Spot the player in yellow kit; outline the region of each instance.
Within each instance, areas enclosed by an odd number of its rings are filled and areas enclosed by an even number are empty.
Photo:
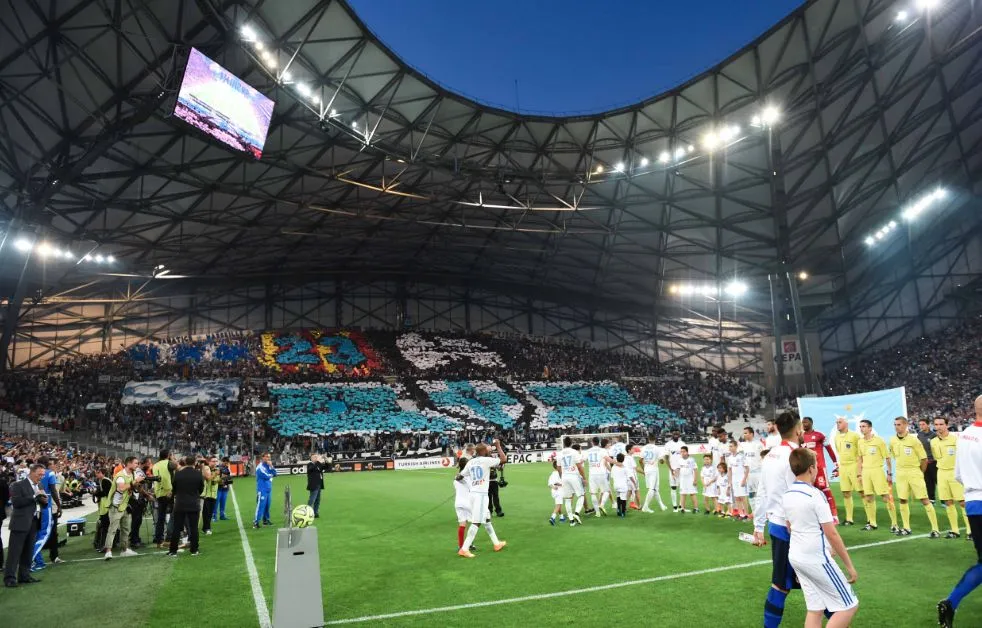
[[[954,473],[957,444],[958,439],[949,430],[947,417],[939,417],[934,420],[934,427],[937,435],[929,442],[938,467],[938,498],[946,504],[946,509],[951,529],[945,536],[950,539],[959,537],[958,512],[953,502],[958,501],[966,527],[967,533],[971,538],[971,530],[965,508],[964,487],[956,481]]]
[[[858,478],[857,469],[861,438],[859,434],[848,429],[848,420],[844,417],[837,417],[836,423],[837,431],[834,437],[833,444],[838,460],[837,469],[840,480],[840,489],[842,493],[846,516],[843,525],[848,526],[854,525],[854,504],[852,494],[853,490],[862,493],[862,486]]]
[[[897,495],[900,501],[900,509],[903,526],[897,535],[906,536],[911,535],[910,522],[910,508],[908,503],[909,497],[920,500],[924,506],[932,528],[930,538],[940,538],[935,508],[928,498],[924,474],[927,464],[927,455],[922,444],[918,438],[909,432],[909,423],[907,417],[897,417],[894,422],[896,434],[890,441],[890,453],[896,461],[896,481]]]
[[[876,495],[880,495],[886,504],[891,523],[891,532],[895,533],[899,531],[894,503],[890,484],[892,477],[889,452],[883,439],[873,434],[871,421],[865,419],[860,421],[860,430],[863,436],[860,444],[861,448],[857,468],[857,474],[862,482],[864,497],[864,509],[866,513],[868,522],[862,530],[869,531],[877,529],[877,509],[875,501]],[[886,463],[886,470],[884,473],[884,463]]]

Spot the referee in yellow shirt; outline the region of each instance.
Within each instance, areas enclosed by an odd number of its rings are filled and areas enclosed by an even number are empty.
[[[932,528],[929,538],[941,538],[934,506],[928,498],[924,472],[928,464],[926,451],[918,438],[909,432],[909,423],[906,417],[897,417],[894,422],[896,434],[890,441],[890,451],[896,462],[896,483],[897,495],[900,501],[900,510],[903,526],[897,535],[906,536],[911,535],[910,522],[910,508],[908,502],[909,497],[920,500],[924,506]]]
[[[862,493],[862,486],[858,478],[857,465],[860,452],[860,435],[848,429],[848,421],[843,417],[837,417],[836,424],[837,431],[833,440],[833,444],[838,460],[837,469],[840,480],[840,489],[842,493],[846,515],[842,525],[847,526],[854,525],[854,504],[852,494],[853,490]]]
[[[868,522],[863,531],[877,530],[877,509],[875,501],[876,495],[880,495],[886,504],[891,523],[891,532],[898,533],[896,510],[890,486],[892,475],[890,468],[890,456],[886,444],[882,438],[873,434],[872,425],[868,419],[860,420],[860,430],[863,435],[857,469],[857,474],[862,483],[864,498],[864,507]],[[886,471],[883,470],[886,462]]]
[[[930,442],[933,455],[937,463],[938,474],[937,483],[937,494],[939,499],[946,504],[946,510],[951,529],[945,536],[950,539],[959,537],[958,512],[953,502],[958,501],[969,538],[971,540],[971,530],[965,507],[964,488],[955,478],[955,462],[958,439],[949,430],[947,417],[939,417],[934,420],[934,427],[936,435]]]

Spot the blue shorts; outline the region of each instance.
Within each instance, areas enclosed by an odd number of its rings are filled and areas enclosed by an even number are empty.
[[[786,591],[801,587],[789,559],[790,538],[788,528],[769,524],[770,536],[772,551],[772,585]]]

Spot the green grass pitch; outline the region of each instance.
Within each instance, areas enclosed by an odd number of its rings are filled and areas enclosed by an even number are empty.
[[[761,626],[763,599],[769,584],[769,564],[746,565],[769,560],[769,553],[736,540],[738,532],[751,530],[752,525],[696,515],[630,513],[626,520],[586,518],[582,528],[548,525],[551,502],[546,483],[550,468],[542,464],[509,467],[509,486],[501,491],[505,517],[493,520],[498,533],[509,545],[502,553],[493,553],[484,530],[478,536],[476,560],[456,557],[456,529],[450,470],[328,474],[318,527],[326,621],[340,623],[344,620],[487,602],[485,606],[367,620],[351,625],[396,626],[437,625],[495,626],[608,624],[620,620],[648,625]],[[38,573],[44,583],[0,591],[0,625],[33,626],[42,612],[47,624],[64,628],[101,626],[252,626],[258,623],[239,531],[235,520],[215,523],[213,536],[202,537],[201,556],[169,558],[152,549],[139,550],[148,556],[103,562],[91,548],[91,536],[71,539],[61,555],[70,562]],[[855,587],[860,603],[856,626],[930,626],[936,623],[935,603],[946,595],[976,555],[964,535],[960,540],[909,538],[896,543],[858,549],[852,554],[861,578]],[[251,530],[255,499],[252,479],[240,479],[233,484],[268,605],[273,603],[275,535],[273,529]],[[858,526],[840,529],[848,546],[893,540],[884,506],[880,506],[878,533],[863,533]],[[273,520],[281,522],[284,487],[291,486],[295,503],[306,498],[304,475],[274,480]],[[982,619],[982,591],[963,601],[955,623],[969,627]],[[791,593],[784,625],[802,626],[805,611],[800,593]],[[914,534],[926,533],[929,527],[921,505],[912,504]],[[948,526],[943,508],[937,509],[943,531]],[[857,503],[857,520],[865,517]],[[537,597],[561,592],[569,595]]]

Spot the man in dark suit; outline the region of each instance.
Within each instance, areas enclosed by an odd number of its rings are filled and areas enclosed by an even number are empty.
[[[319,518],[319,510],[321,495],[324,485],[323,475],[325,467],[321,461],[321,457],[317,454],[313,454],[307,466],[307,489],[309,493],[308,505],[312,507],[315,513],[315,518]]]
[[[204,489],[205,480],[203,474],[196,465],[194,457],[189,456],[181,461],[181,466],[174,475],[172,483],[173,493],[173,533],[171,537],[168,556],[177,556],[178,552],[179,539],[181,530],[188,529],[190,548],[190,553],[193,557],[198,555],[199,544],[198,521],[201,508],[200,496]]]
[[[44,508],[47,504],[48,497],[39,484],[46,470],[43,465],[33,464],[30,468],[28,477],[10,485],[10,495],[12,510],[9,526],[10,531],[9,546],[9,553],[4,571],[4,586],[11,588],[15,587],[20,583],[32,583],[40,581],[31,576],[32,556],[39,523],[38,518],[40,508]]]

